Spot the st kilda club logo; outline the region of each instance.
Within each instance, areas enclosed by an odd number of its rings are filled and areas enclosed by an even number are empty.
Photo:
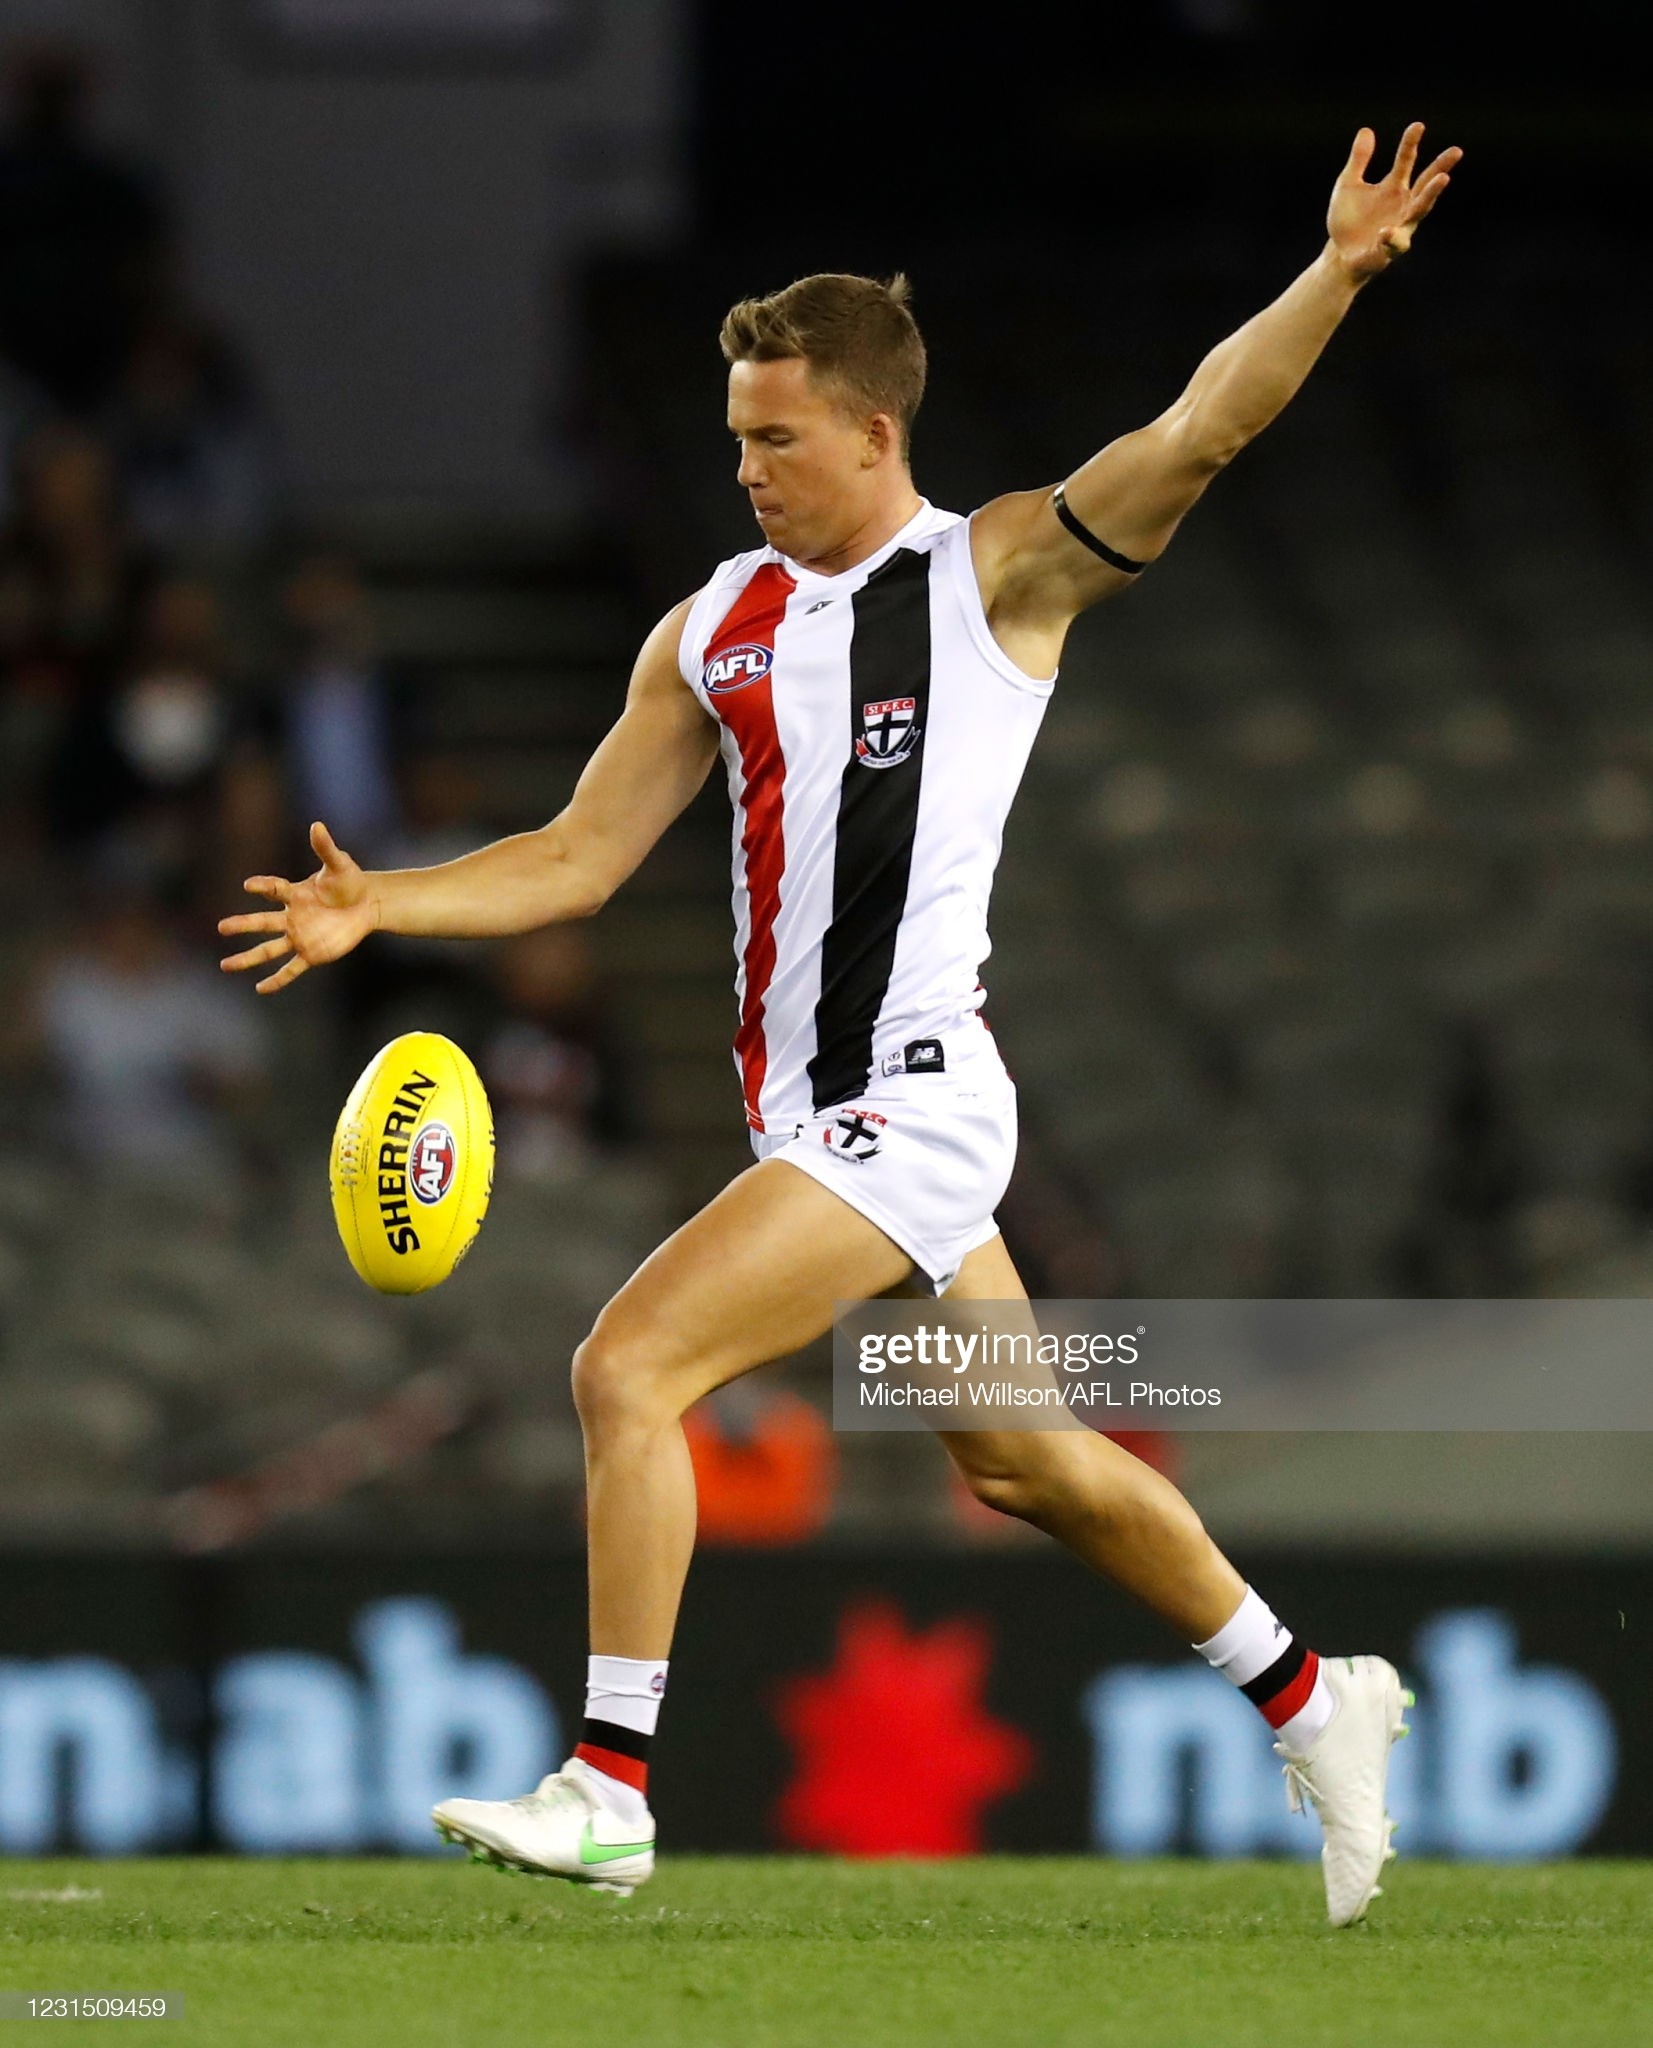
[[[861,764],[873,769],[887,769],[909,758],[921,734],[916,721],[917,699],[907,696],[866,703],[861,706],[861,730],[854,740],[855,757]]]
[[[728,695],[747,687],[769,673],[773,663],[773,651],[761,645],[753,643],[737,645],[724,650],[708,660],[703,668],[703,685],[708,695]]]
[[[856,1108],[843,1111],[822,1130],[822,1141],[836,1156],[862,1164],[878,1153],[887,1124],[884,1116],[866,1109]]]
[[[408,1187],[414,1198],[423,1205],[434,1205],[446,1195],[453,1183],[457,1162],[456,1142],[449,1128],[441,1122],[433,1121],[422,1126],[413,1139],[409,1149],[407,1168]]]

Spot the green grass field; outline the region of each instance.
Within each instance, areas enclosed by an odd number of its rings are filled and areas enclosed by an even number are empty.
[[[188,2008],[181,2022],[142,2023],[160,2039],[252,2044],[259,2048],[652,2042],[660,2048],[908,2048],[981,2043],[1001,2048],[1222,2043],[1222,2048],[1445,2048],[1568,2048],[1653,2042],[1653,1865],[1594,1863],[1521,1870],[1400,1864],[1369,1926],[1337,1933],[1323,1926],[1314,1867],[998,1859],[942,1864],[677,1858],[629,1902],[449,1862],[0,1862],[0,1991],[183,1992]],[[108,2039],[112,2022],[54,2022],[52,2039]]]

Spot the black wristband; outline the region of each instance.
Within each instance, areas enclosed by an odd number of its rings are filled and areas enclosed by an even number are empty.
[[[1110,566],[1128,575],[1140,574],[1148,564],[1132,559],[1113,549],[1088,530],[1079,520],[1067,504],[1064,485],[1057,485],[1052,502],[1058,519],[1073,537]]]

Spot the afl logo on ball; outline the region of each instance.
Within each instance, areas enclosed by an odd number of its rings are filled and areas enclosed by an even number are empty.
[[[407,1175],[409,1190],[417,1201],[428,1206],[439,1202],[448,1192],[453,1182],[457,1163],[457,1148],[452,1134],[446,1125],[434,1121],[423,1125],[413,1138],[408,1155]]]
[[[742,644],[725,650],[706,662],[702,682],[709,695],[731,694],[750,685],[769,673],[773,660],[772,650],[757,644]]]

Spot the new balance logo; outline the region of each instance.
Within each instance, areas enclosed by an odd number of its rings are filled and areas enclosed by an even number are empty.
[[[891,1077],[903,1074],[932,1073],[945,1072],[945,1055],[941,1041],[933,1039],[910,1042],[903,1050],[885,1055],[881,1063],[881,1071],[884,1076]]]

